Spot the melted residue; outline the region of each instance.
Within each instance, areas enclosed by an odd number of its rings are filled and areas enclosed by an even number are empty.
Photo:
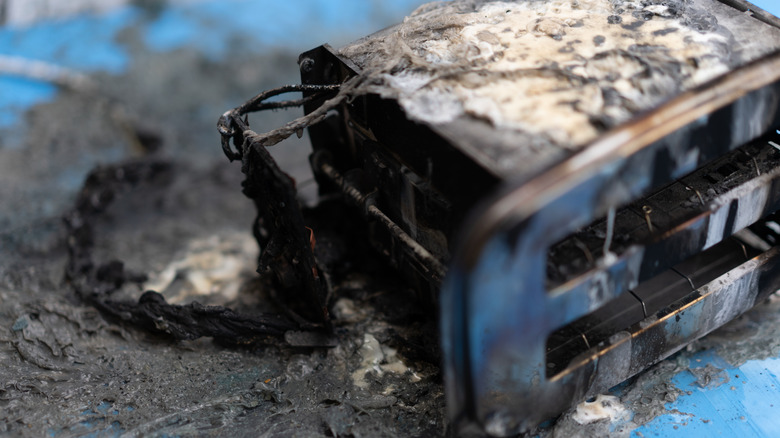
[[[333,305],[331,313],[335,320],[344,324],[350,324],[362,321],[368,317],[367,313],[367,309],[364,309],[357,306],[354,301],[348,298],[339,298]]]
[[[254,275],[258,249],[253,237],[247,233],[231,233],[195,240],[191,243],[182,257],[173,261],[158,273],[151,275],[149,281],[143,285],[144,289],[159,291],[165,295],[169,302],[174,303],[188,302],[188,298],[218,294],[227,302],[236,298],[240,287],[247,277]]]
[[[617,397],[606,395],[598,395],[595,400],[585,401],[577,405],[575,412],[572,417],[578,424],[587,424],[602,420],[606,420],[613,422],[626,419],[627,414],[629,413]]]
[[[730,380],[727,372],[723,369],[716,367],[711,364],[708,364],[703,367],[690,368],[689,371],[696,379],[690,386],[695,386],[701,388],[712,389],[717,388],[729,382]]]
[[[756,21],[749,25],[731,17],[736,11],[711,0],[665,0],[651,1],[605,0],[516,1],[460,1],[423,5],[395,29],[360,41],[343,49],[341,53],[378,78],[374,92],[397,100],[412,119],[433,124],[444,124],[465,116],[487,121],[498,128],[523,133],[567,149],[576,149],[593,140],[604,130],[624,122],[639,113],[656,107],[670,98],[703,83],[780,46],[780,31]],[[746,35],[761,35],[760,47],[755,46]]]
[[[367,333],[364,334],[363,345],[359,348],[359,353],[362,359],[360,367],[352,373],[352,379],[355,386],[364,389],[368,388],[369,384],[366,380],[367,373],[374,372],[377,376],[381,376],[385,373],[405,374],[409,369],[399,358],[395,349],[381,345],[373,335]],[[412,371],[411,376],[412,383],[421,379]]]

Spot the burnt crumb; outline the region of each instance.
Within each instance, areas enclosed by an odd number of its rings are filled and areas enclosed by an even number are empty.
[[[642,55],[655,53],[658,52],[662,52],[667,51],[667,47],[645,44],[634,44],[628,47],[628,52],[632,54],[642,54]]]
[[[643,10],[632,11],[632,16],[638,20],[643,21],[649,21],[652,19],[655,14],[649,11]]]
[[[576,20],[575,22],[569,25],[569,27],[574,28],[578,28],[584,26],[584,24],[583,20]]]
[[[688,15],[684,18],[683,24],[701,33],[712,32],[718,27],[718,22],[716,17],[703,11],[694,10],[690,10]]]
[[[624,29],[629,30],[636,30],[642,26],[646,22],[639,20],[637,20],[630,24],[623,24],[620,26]]]
[[[653,32],[652,35],[657,36],[664,36],[671,33],[678,31],[678,29],[674,28],[668,28],[659,30]]]
[[[567,46],[562,48],[557,51],[560,53],[571,53],[575,50],[574,49],[572,46],[568,45]]]
[[[622,21],[622,17],[618,15],[612,15],[607,18],[607,22],[610,24],[620,24]]]
[[[593,41],[596,46],[601,46],[606,40],[606,38],[605,37],[601,35],[598,35],[593,38]]]
[[[604,100],[606,106],[616,106],[622,104],[622,98],[619,92],[615,88],[611,87],[605,87],[601,89],[602,93],[602,96]]]
[[[563,270],[553,264],[549,264],[547,269],[548,277],[551,280],[565,282],[568,277],[575,274],[577,271],[587,269],[587,266],[581,261],[577,260],[571,267],[567,267]],[[601,132],[608,130],[612,126],[614,126],[614,121],[607,116],[603,115],[599,115],[597,116],[589,116],[589,121],[595,128]]]

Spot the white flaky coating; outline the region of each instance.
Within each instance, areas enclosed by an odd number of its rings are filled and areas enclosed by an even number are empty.
[[[410,119],[430,124],[446,124],[464,117],[487,121],[499,130],[515,132],[565,150],[575,150],[596,138],[602,132],[683,92],[780,48],[780,30],[713,0],[572,0],[462,1],[430,3],[417,9],[402,24],[341,49],[341,54],[374,77],[371,91],[398,101]],[[500,154],[489,154],[499,161],[514,153],[504,146]],[[517,144],[520,150],[527,141]]]

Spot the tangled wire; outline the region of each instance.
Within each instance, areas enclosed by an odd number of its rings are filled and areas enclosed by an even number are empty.
[[[95,263],[92,255],[96,240],[95,230],[97,221],[106,211],[110,205],[131,189],[145,182],[150,182],[171,171],[172,165],[168,162],[152,160],[142,160],[94,169],[88,176],[78,196],[74,209],[64,217],[67,233],[67,245],[69,257],[64,276],[80,297],[93,305],[108,316],[133,326],[170,337],[177,340],[191,340],[206,336],[229,344],[246,344],[269,341],[302,346],[325,346],[332,342],[318,327],[303,327],[292,319],[271,315],[243,315],[221,306],[204,306],[196,302],[186,305],[168,304],[160,293],[146,290],[137,302],[117,299],[112,295],[126,284],[141,284],[147,276],[129,272],[120,260],[113,260],[103,263]]]

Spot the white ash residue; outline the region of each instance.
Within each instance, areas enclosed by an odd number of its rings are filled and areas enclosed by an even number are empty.
[[[689,372],[697,379],[689,385],[704,389],[715,389],[727,383],[729,383],[730,379],[727,371],[710,364],[705,365],[707,366],[690,368]]]
[[[181,257],[171,262],[163,269],[151,275],[149,280],[143,285],[144,290],[153,290],[162,292],[168,301],[175,304],[186,303],[198,298],[210,297],[218,293],[221,302],[228,302],[237,298],[241,283],[254,276],[258,249],[251,233],[227,232],[195,240],[190,243]]]
[[[385,372],[395,373],[401,375],[405,374],[409,369],[397,355],[397,350],[381,344],[372,334],[364,334],[363,344],[358,351],[362,359],[360,367],[352,373],[352,377],[354,385],[359,388],[367,389],[369,385],[365,378],[367,373],[374,372],[378,376],[382,376]],[[412,383],[421,379],[412,371],[411,376]]]
[[[780,356],[780,294],[773,294],[763,304],[759,305],[720,328],[696,343],[697,349],[715,349],[718,355],[733,367],[738,367],[750,360],[762,360]]]
[[[339,298],[333,305],[331,312],[332,315],[337,322],[341,324],[351,324],[363,321],[368,318],[369,309],[362,308],[356,305],[354,301],[348,298]]]
[[[606,420],[613,422],[620,420],[625,420],[629,413],[620,401],[618,397],[606,395],[598,395],[595,400],[585,401],[578,404],[572,417],[578,424],[589,424],[597,421]]]
[[[370,76],[370,91],[398,101],[411,119],[430,124],[444,124],[464,117],[487,121],[499,129],[537,138],[568,150],[580,148],[606,130],[681,93],[780,47],[780,31],[713,0],[651,0],[647,1],[605,0],[513,1],[465,0],[427,4],[419,8],[396,27],[349,45],[340,51]]]

